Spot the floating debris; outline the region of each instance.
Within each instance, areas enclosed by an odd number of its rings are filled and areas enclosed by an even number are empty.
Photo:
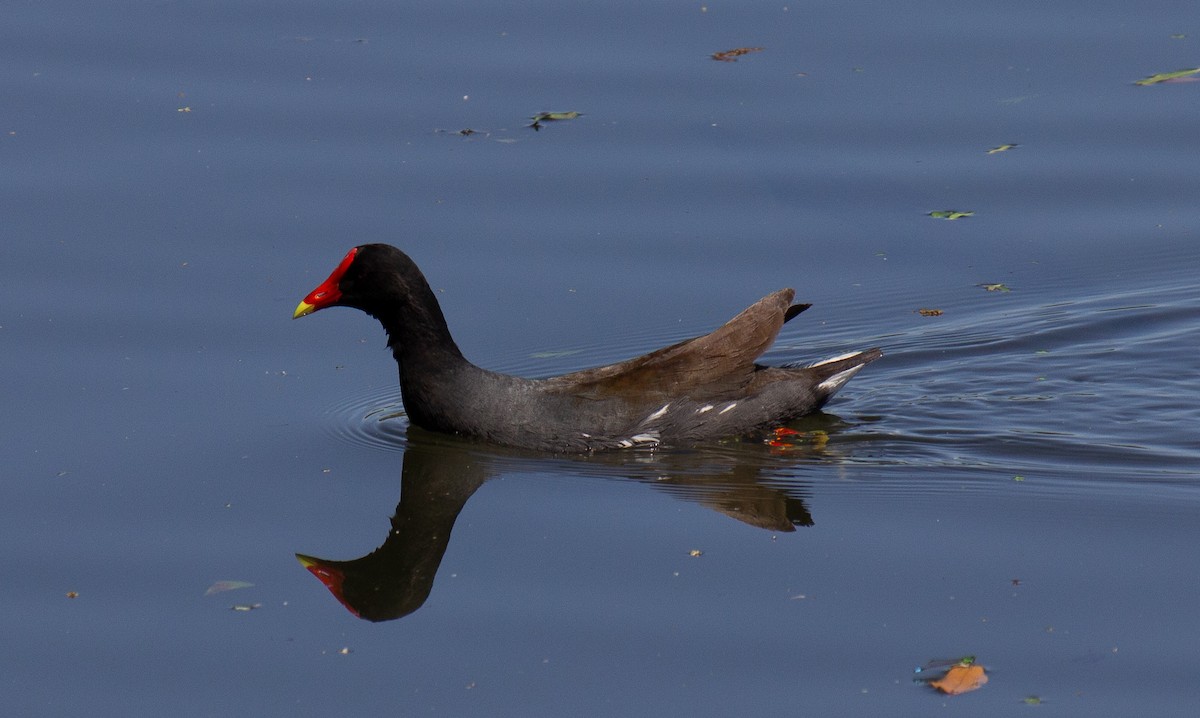
[[[955,220],[967,217],[970,217],[974,215],[973,211],[943,210],[939,211],[932,211],[927,214],[931,217],[948,220]]]
[[[205,596],[211,595],[227,591],[251,587],[255,584],[245,581],[223,580],[214,582],[204,593]]]
[[[689,551],[689,556],[694,557],[699,557],[703,555],[703,551],[696,549],[692,549],[694,550]]]
[[[939,309],[931,308],[922,308],[917,310],[917,313],[923,316],[930,317],[943,315],[943,310]]]
[[[1135,81],[1134,85],[1145,86],[1157,84],[1166,83],[1191,82],[1200,81],[1200,78],[1192,77],[1200,72],[1200,68],[1191,68],[1170,72],[1160,73]]]
[[[470,137],[476,135],[481,135],[485,137],[490,136],[491,132],[487,130],[478,130],[471,128],[465,128],[457,130],[442,129],[440,128],[433,131],[438,134],[454,135],[464,137]]]
[[[736,62],[738,57],[748,54],[762,51],[766,48],[760,47],[743,47],[725,51],[713,53],[711,56],[713,60],[725,62]]]
[[[990,292],[1008,292],[1012,290],[1003,283],[984,283],[976,285]]]
[[[932,661],[917,669],[915,681],[926,684],[947,695],[958,695],[979,689],[989,681],[984,667],[976,662],[975,656],[965,656],[959,659],[939,660]]]
[[[1007,151],[1015,148],[1019,146],[1018,144],[1014,143],[1005,143],[1007,144],[1002,144],[987,150],[986,153],[989,154],[995,154]]]
[[[230,610],[242,612],[246,612],[258,609],[262,607],[262,603],[257,603],[253,604],[237,604],[232,606]]]
[[[541,123],[548,122],[572,120],[580,117],[583,113],[576,111],[568,112],[545,112],[539,113],[531,117],[532,123],[528,126],[537,131],[541,129]]]

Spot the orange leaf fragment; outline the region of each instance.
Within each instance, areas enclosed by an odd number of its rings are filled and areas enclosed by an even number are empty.
[[[984,667],[978,664],[971,664],[959,663],[949,669],[942,678],[929,682],[930,686],[948,695],[958,695],[979,689],[989,681],[985,672]]]
[[[711,57],[715,60],[726,62],[736,62],[738,57],[750,53],[763,51],[763,47],[744,47],[725,51],[713,53]]]

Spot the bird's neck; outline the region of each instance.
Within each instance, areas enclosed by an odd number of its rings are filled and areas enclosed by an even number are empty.
[[[457,415],[465,386],[469,384],[468,377],[481,371],[465,358],[451,335],[443,313],[430,288],[426,285],[392,298],[373,314],[382,324],[388,336],[388,344],[398,365],[403,402],[410,420],[428,430],[459,431]]]
[[[414,296],[399,297],[397,301],[389,302],[385,309],[373,313],[383,326],[388,336],[388,345],[402,369],[421,370],[428,365],[446,367],[467,363],[451,334],[444,316],[431,290],[426,288],[426,293],[419,292]]]

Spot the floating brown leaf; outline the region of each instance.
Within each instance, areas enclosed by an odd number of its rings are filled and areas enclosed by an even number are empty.
[[[963,661],[950,668],[942,678],[929,682],[930,686],[948,695],[958,695],[976,690],[986,684],[988,680],[984,667],[975,663]]]
[[[925,684],[947,695],[957,695],[976,690],[989,682],[984,667],[976,662],[975,656],[969,655],[956,659],[934,660],[917,669],[915,681]]]
[[[744,47],[725,51],[713,53],[711,57],[715,60],[725,62],[736,62],[738,57],[751,53],[763,51],[763,47]]]

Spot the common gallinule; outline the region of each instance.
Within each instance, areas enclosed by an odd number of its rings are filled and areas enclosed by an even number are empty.
[[[688,444],[767,429],[817,410],[865,365],[883,356],[878,348],[842,355],[806,366],[767,367],[754,362],[772,344],[783,324],[811,305],[791,303],[795,291],[786,288],[768,295],[713,332],[623,362],[544,379],[528,379],[484,370],[465,359],[451,335],[436,297],[418,267],[404,252],[385,244],[368,244],[351,249],[332,274],[297,306],[294,319],[333,305],[357,308],[378,319],[388,334],[388,343],[398,364],[403,402],[409,420],[422,428],[474,437],[505,445],[554,452],[584,452],[604,449]]]

